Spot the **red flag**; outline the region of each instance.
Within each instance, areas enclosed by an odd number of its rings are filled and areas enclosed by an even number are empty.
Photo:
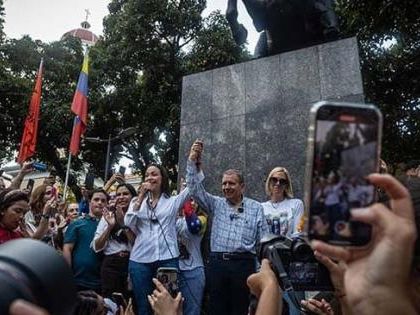
[[[71,107],[72,112],[76,115],[74,122],[71,140],[70,143],[70,151],[73,156],[77,155],[80,149],[80,139],[86,130],[88,118],[87,114],[88,112],[88,56],[86,53],[83,63],[82,70],[79,76],[77,87],[73,100]]]
[[[17,158],[18,163],[22,163],[35,154],[36,150],[36,146],[38,129],[38,125],[40,109],[42,82],[43,59],[41,59],[40,65],[37,74],[36,81],[29,107],[29,111],[24,124],[24,129],[20,146],[19,154]]]

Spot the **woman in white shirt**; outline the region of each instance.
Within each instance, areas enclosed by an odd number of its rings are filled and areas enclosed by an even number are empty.
[[[127,277],[128,279],[128,265],[131,246],[134,239],[132,232],[127,229],[124,224],[124,218],[131,200],[137,194],[134,188],[131,184],[122,183],[117,186],[116,193],[116,199],[115,206],[111,207],[104,211],[103,215],[97,226],[93,242],[93,248],[95,252],[103,252],[104,258],[101,267],[101,283],[102,295],[107,298],[111,298],[113,292],[120,292],[128,299]]]
[[[293,198],[293,191],[290,176],[286,168],[282,167],[275,167],[268,175],[265,185],[265,190],[270,199],[266,202],[262,203],[264,209],[264,213],[271,233],[278,235],[291,236],[300,232],[298,228],[301,219],[304,212],[304,207],[303,202],[299,199]]]
[[[178,260],[179,252],[177,243],[176,220],[177,214],[189,196],[188,188],[183,190],[178,196],[170,196],[169,185],[169,179],[166,171],[161,165],[151,165],[146,169],[145,180],[140,187],[138,197],[133,199],[125,216],[125,224],[133,231],[136,236],[134,244],[130,255],[129,268],[129,272],[137,305],[138,314],[145,315],[153,314],[147,299],[148,295],[152,294],[153,288],[152,278],[156,276],[157,269],[161,267],[167,267],[178,268]]]

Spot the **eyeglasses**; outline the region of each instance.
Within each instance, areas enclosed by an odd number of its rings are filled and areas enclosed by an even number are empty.
[[[288,180],[283,178],[281,178],[271,177],[270,180],[269,180],[272,185],[276,185],[277,184],[281,186],[286,186],[288,184]]]

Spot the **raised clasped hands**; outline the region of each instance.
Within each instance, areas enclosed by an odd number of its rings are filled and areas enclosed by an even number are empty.
[[[193,144],[190,150],[189,159],[190,160],[195,162],[199,162],[203,151],[204,144],[202,140],[197,139]]]

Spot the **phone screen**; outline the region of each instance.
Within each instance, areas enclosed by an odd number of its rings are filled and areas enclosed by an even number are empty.
[[[157,272],[157,278],[167,290],[171,295],[174,299],[177,295],[179,291],[178,284],[178,273],[177,269],[173,268],[159,268]]]
[[[123,166],[120,166],[119,169],[118,173],[122,175],[124,175],[126,170],[127,169]]]
[[[367,244],[370,240],[372,226],[350,220],[350,209],[367,207],[375,201],[376,189],[366,180],[366,176],[378,171],[381,122],[380,112],[371,106],[360,106],[356,107],[331,105],[326,104],[321,106],[316,113],[314,137],[314,149],[313,153],[309,226],[309,237],[337,244],[361,246]]]

